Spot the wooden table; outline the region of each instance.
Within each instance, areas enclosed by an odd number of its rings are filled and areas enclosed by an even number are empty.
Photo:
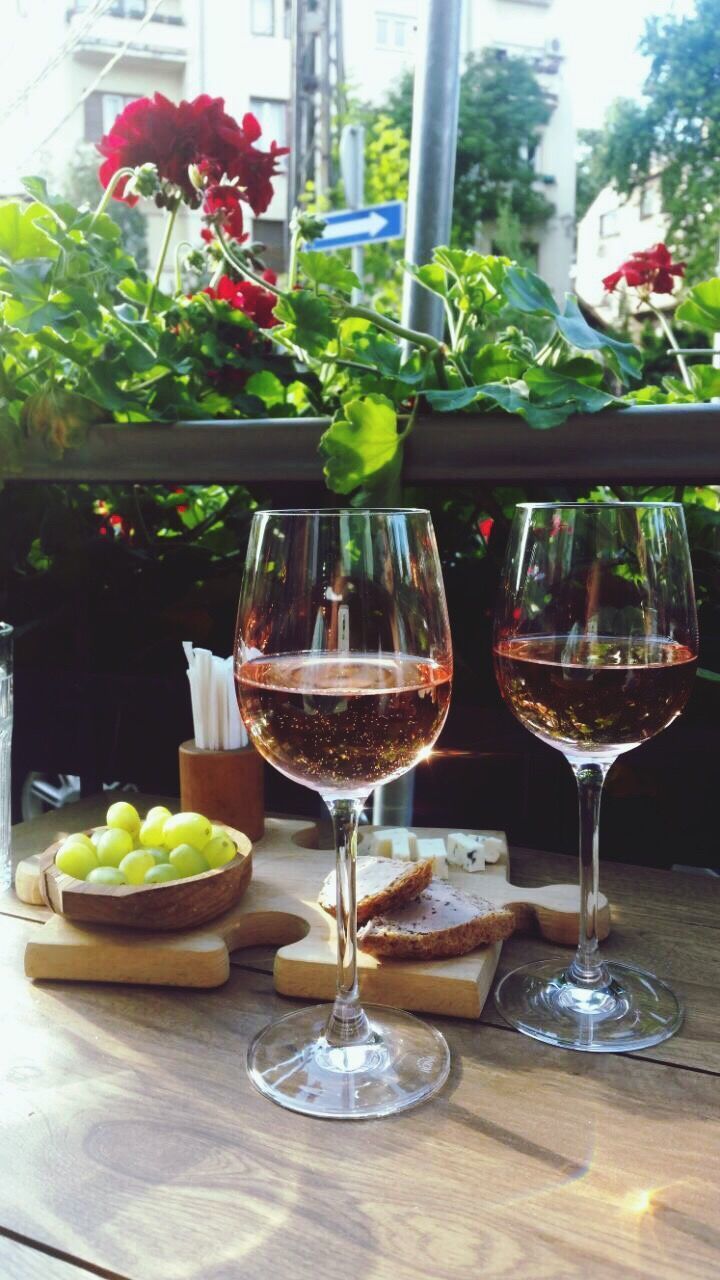
[[[503,1023],[490,1002],[480,1023],[439,1020],[454,1055],[450,1082],[436,1100],[403,1116],[355,1125],[316,1121],[285,1112],[259,1097],[244,1074],[247,1041],[266,1022],[289,1005],[273,993],[269,950],[237,953],[228,985],[212,992],[74,984],[31,984],[22,973],[23,949],[44,914],[5,895],[0,902],[1,1003],[0,1274],[3,1280],[81,1280],[89,1275],[137,1280],[458,1280],[478,1277],[688,1280],[720,1273],[720,883],[699,877],[605,864],[603,883],[614,907],[614,930],[606,952],[655,967],[687,1001],[686,1026],[673,1040],[638,1055],[590,1055],[559,1051],[524,1038]],[[74,829],[100,821],[104,803],[84,801],[71,810],[21,825],[14,830],[17,856],[39,850],[69,821]],[[524,884],[573,879],[574,867],[568,858],[515,850],[513,879]],[[502,971],[548,950],[534,939],[514,938],[503,947]]]

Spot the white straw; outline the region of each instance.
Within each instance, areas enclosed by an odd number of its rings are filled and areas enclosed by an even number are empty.
[[[247,746],[248,738],[238,710],[234,687],[233,657],[224,658],[214,655],[208,649],[194,648],[190,642],[183,642],[183,650],[187,659],[195,742],[200,750],[229,750]]]

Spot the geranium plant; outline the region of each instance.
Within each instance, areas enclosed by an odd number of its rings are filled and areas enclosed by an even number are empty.
[[[307,213],[294,218],[288,274],[283,288],[264,266],[259,245],[249,243],[245,213],[267,210],[283,147],[262,148],[259,124],[251,114],[238,123],[225,110],[223,100],[204,96],[176,105],[159,94],[128,105],[100,144],[103,196],[95,212],[52,197],[40,177],[25,181],[30,204],[11,202],[0,208],[0,322],[3,468],[7,471],[20,462],[23,433],[38,437],[57,450],[73,445],[94,422],[323,415],[333,418],[320,446],[328,487],[355,500],[395,491],[399,480],[403,447],[422,405],[439,412],[501,412],[544,430],[571,416],[621,404],[622,387],[640,379],[641,356],[634,346],[593,329],[572,296],[560,307],[542,279],[506,258],[439,246],[424,267],[407,266],[421,286],[442,297],[447,323],[442,341],[350,299],[358,280],[340,259],[313,246],[324,224]],[[110,200],[151,199],[167,213],[159,261],[147,276],[121,247],[118,228],[105,212]],[[161,289],[175,219],[182,204],[200,213],[198,245],[182,244],[175,255],[173,291]],[[631,264],[624,264],[616,277],[659,288],[682,269],[656,254],[631,277]],[[205,277],[207,284],[192,289],[188,270]]]

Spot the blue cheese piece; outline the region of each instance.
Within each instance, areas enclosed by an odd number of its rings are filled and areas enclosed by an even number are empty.
[[[481,835],[456,832],[447,836],[447,857],[449,863],[467,872],[481,871],[485,870],[486,863],[495,863],[507,848],[503,836],[493,834]]]
[[[417,840],[414,833],[405,828],[396,828],[373,832],[370,852],[372,856],[391,858],[408,862],[417,860]]]
[[[438,878],[448,879],[448,870],[445,844],[443,838],[417,837],[417,861],[430,859],[433,863],[433,875]]]

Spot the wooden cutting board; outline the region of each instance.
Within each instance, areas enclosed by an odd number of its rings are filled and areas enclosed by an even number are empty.
[[[309,847],[317,839],[315,829],[304,822],[268,818],[264,838],[253,847],[253,878],[243,898],[227,913],[202,928],[182,933],[157,933],[72,924],[61,916],[52,916],[25,949],[25,971],[30,978],[202,987],[220,986],[229,976],[231,951],[264,943],[278,946],[274,967],[275,986],[280,995],[331,1000],[335,987],[335,922],[316,905],[317,894],[334,861],[334,853]],[[423,1012],[470,1018],[479,1018],[497,966],[500,943],[457,958],[433,962],[381,961],[359,952],[360,989],[363,1000]],[[470,874],[451,869],[453,884],[513,909],[519,929],[538,928],[545,938],[568,945],[577,942],[579,892],[577,886],[557,885],[526,889],[509,884],[509,858],[505,855],[483,872]],[[31,858],[18,865],[15,887],[23,901],[41,904],[37,858]],[[608,903],[603,897],[600,911],[601,936],[606,936],[609,926]],[[414,828],[420,835],[446,837],[447,829]]]

